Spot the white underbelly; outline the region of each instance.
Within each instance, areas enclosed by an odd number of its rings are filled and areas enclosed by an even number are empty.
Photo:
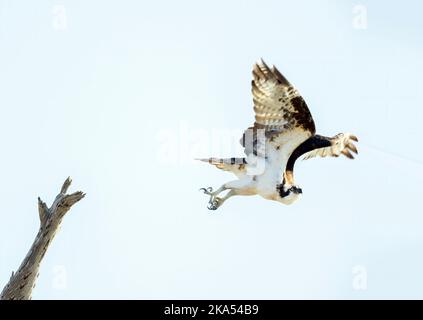
[[[276,186],[282,182],[282,176],[283,172],[281,168],[277,168],[269,166],[265,170],[263,174],[255,176],[253,180],[255,180],[256,193],[265,198],[269,199],[273,199],[277,193]]]
[[[286,165],[287,161],[286,157],[276,150],[274,148],[271,144],[268,143],[266,152],[267,158],[265,159],[251,156],[246,160],[248,161],[245,179],[251,178],[246,185],[248,185],[248,192],[253,192],[267,199],[273,199],[279,195],[276,189],[277,185],[282,183],[282,178]]]

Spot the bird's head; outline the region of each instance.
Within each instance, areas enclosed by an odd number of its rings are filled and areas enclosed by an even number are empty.
[[[302,194],[302,190],[300,187],[293,185],[286,184],[282,184],[277,186],[278,195],[279,195],[278,201],[284,204],[288,205],[293,203],[299,199]]]

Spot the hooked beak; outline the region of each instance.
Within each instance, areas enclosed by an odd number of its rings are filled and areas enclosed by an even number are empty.
[[[302,194],[302,189],[294,186],[290,188],[290,191],[296,194]]]

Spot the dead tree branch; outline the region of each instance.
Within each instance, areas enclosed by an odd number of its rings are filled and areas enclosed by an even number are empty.
[[[31,299],[31,295],[39,272],[40,264],[60,225],[63,218],[73,205],[84,198],[85,194],[80,191],[70,194],[66,194],[71,183],[71,179],[67,178],[62,187],[60,192],[56,197],[50,208],[38,197],[38,206],[40,221],[40,226],[39,231],[29,251],[18,269],[15,273],[12,272],[11,278],[3,290],[0,295],[0,300],[24,300]]]

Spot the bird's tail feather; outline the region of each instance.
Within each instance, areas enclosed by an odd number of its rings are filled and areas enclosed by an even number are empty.
[[[245,158],[236,158],[232,157],[234,158],[211,158],[195,159],[197,160],[211,164],[222,170],[227,171],[233,172],[237,176],[241,175],[245,173],[245,166],[247,162]]]

